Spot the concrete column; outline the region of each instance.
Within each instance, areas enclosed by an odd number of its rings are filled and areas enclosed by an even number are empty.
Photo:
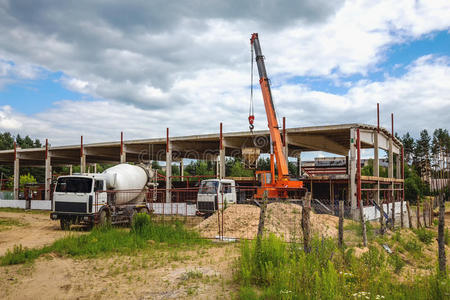
[[[172,177],[171,179],[172,173],[172,146],[170,142],[169,142],[167,147],[166,158],[166,202],[169,203],[171,202],[171,190],[170,190],[172,187]]]
[[[48,155],[45,161],[45,200],[50,200],[50,192],[52,177],[52,176],[51,157]]]
[[[126,148],[124,144],[123,132],[121,132],[121,141],[120,158],[120,163],[126,163]]]
[[[374,153],[373,170],[373,174],[375,177],[379,177],[379,145],[378,132],[374,132]],[[380,194],[379,190],[380,186],[379,181],[377,181],[377,187],[376,185],[377,191],[375,191],[375,199],[374,199],[377,204],[380,205]]]
[[[184,181],[184,167],[183,158],[182,160],[181,158],[179,167],[180,171],[181,181]]]
[[[97,163],[94,163],[93,165],[93,169],[94,173],[97,173]]]
[[[393,141],[391,137],[389,140],[388,158],[388,176],[389,178],[393,178],[394,177],[393,172]]]
[[[215,173],[217,178],[221,177],[220,176],[220,156],[219,154],[216,158],[216,159],[215,163],[216,161]]]
[[[352,215],[354,218],[358,215],[357,208],[357,199],[356,194],[357,190],[356,181],[356,172],[357,168],[356,166],[357,162],[356,151],[356,129],[352,128],[350,130],[350,144],[349,167],[349,199],[351,206]]]
[[[14,161],[14,177],[13,186],[14,198],[16,201],[19,197],[19,192],[20,174],[20,170],[19,168],[20,162],[19,158],[15,157],[17,158]]]
[[[125,150],[122,154],[121,152],[120,159],[120,163],[126,163],[126,153]]]
[[[299,177],[301,177],[303,175],[302,172],[302,166],[301,153],[300,151],[297,155],[297,165]]]
[[[69,168],[69,174],[72,175],[73,173],[73,165],[70,165]]]
[[[80,162],[80,173],[82,174],[86,172],[86,156],[84,153],[81,155]]]
[[[225,147],[223,146],[221,150],[220,148],[219,161],[219,178],[221,179],[225,178],[226,174],[225,173],[226,170],[225,165]]]
[[[396,155],[396,177],[397,179],[401,179],[402,175],[401,170],[402,172],[401,167],[401,159],[400,155]]]
[[[288,156],[289,156],[288,147],[289,143],[289,139],[287,133],[286,134],[286,140],[284,144],[283,151],[285,158],[287,163],[289,163]]]

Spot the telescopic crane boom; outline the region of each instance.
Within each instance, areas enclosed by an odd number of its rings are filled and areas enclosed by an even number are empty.
[[[267,176],[263,176],[268,172],[257,172],[264,178],[261,183],[261,187],[257,192],[256,197],[261,198],[263,193],[267,190],[269,198],[287,198],[289,193],[294,190],[303,188],[303,183],[300,181],[291,181],[289,177],[288,163],[282,149],[283,145],[277,119],[269,82],[260,45],[259,39],[257,33],[253,33],[251,37],[251,45],[254,49],[256,62],[259,74],[261,89],[268,121],[268,125],[273,146],[273,150],[277,164],[278,176],[277,180],[275,177],[273,155],[271,155],[271,176],[270,180],[267,180]]]

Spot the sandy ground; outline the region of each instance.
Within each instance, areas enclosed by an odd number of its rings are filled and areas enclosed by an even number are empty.
[[[7,230],[0,231],[0,255],[4,255],[8,249],[12,249],[14,245],[18,245],[20,244],[25,247],[33,248],[50,244],[55,240],[62,237],[68,233],[61,230],[59,226],[59,222],[50,220],[49,215],[44,213],[34,214],[30,213],[2,212],[0,210],[0,217],[11,218],[16,219],[28,225],[18,227],[14,226]]]
[[[298,239],[302,237],[301,220],[301,206],[289,203],[272,203],[267,206],[265,221],[265,232],[270,233],[274,233],[288,241],[292,240],[293,238]],[[251,239],[256,237],[259,220],[260,208],[254,205],[236,204],[229,207],[225,210],[223,220],[224,236],[229,237]],[[329,215],[316,214],[311,212],[310,216],[312,233],[321,236],[337,238],[338,233],[337,227],[339,218]],[[218,235],[219,228],[219,224],[217,212],[196,227],[204,237],[214,237]]]
[[[191,250],[177,250],[169,249],[144,252],[132,257],[126,256],[119,256],[108,258],[78,260],[48,256],[38,259],[33,266],[28,265],[0,267],[0,299],[7,299],[225,299],[230,299],[237,289],[232,280],[232,266],[239,253],[239,247],[235,244],[226,244]]]

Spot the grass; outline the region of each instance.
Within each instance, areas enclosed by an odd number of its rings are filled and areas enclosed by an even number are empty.
[[[433,242],[434,236],[435,236],[433,232],[424,228],[420,228],[415,230],[414,231],[420,241],[427,245],[429,245]]]
[[[77,236],[71,235],[55,241],[52,245],[34,249],[23,248],[22,246],[15,246],[13,250],[8,250],[6,254],[0,258],[0,265],[8,265],[32,262],[41,255],[48,253],[55,253],[62,256],[81,257],[91,258],[113,254],[132,254],[139,250],[154,247],[159,247],[164,246],[173,249],[187,245],[202,244],[208,244],[207,240],[201,239],[198,233],[185,229],[180,222],[160,224],[151,221],[150,217],[145,214],[137,214],[132,225],[131,230],[116,228],[109,226],[94,228],[89,234]]]
[[[362,237],[362,227],[360,222],[351,222],[344,226],[344,230],[353,231],[357,236]],[[367,221],[365,222],[366,226],[366,233],[367,239],[368,241],[372,241],[374,239],[375,235],[375,229],[372,223],[373,222]]]
[[[0,231],[7,230],[15,226],[25,226],[30,225],[27,223],[13,218],[1,217],[0,218]]]
[[[369,251],[362,254],[360,258],[354,256],[352,249],[343,250],[338,249],[333,240],[313,238],[312,243],[312,250],[309,254],[303,251],[301,245],[295,244],[288,245],[273,234],[261,240],[243,242],[241,249],[241,256],[236,263],[235,272],[235,280],[240,286],[239,295],[240,299],[353,299],[357,298],[370,299],[446,299],[450,294],[450,281],[449,277],[442,279],[434,275],[419,277],[407,277],[407,282],[399,282],[394,272],[400,272],[405,263],[399,256],[389,255],[374,245],[369,246]]]
[[[6,212],[19,213],[36,214],[46,214],[46,215],[50,213],[50,211],[44,210],[27,210],[19,208],[0,208],[0,212]]]

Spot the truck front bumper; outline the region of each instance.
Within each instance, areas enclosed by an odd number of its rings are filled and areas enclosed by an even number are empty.
[[[63,212],[52,212],[50,215],[50,219],[55,220],[61,219],[62,218],[66,218],[77,219],[82,220],[88,222],[94,221],[95,217],[95,214],[89,213],[83,213]]]

